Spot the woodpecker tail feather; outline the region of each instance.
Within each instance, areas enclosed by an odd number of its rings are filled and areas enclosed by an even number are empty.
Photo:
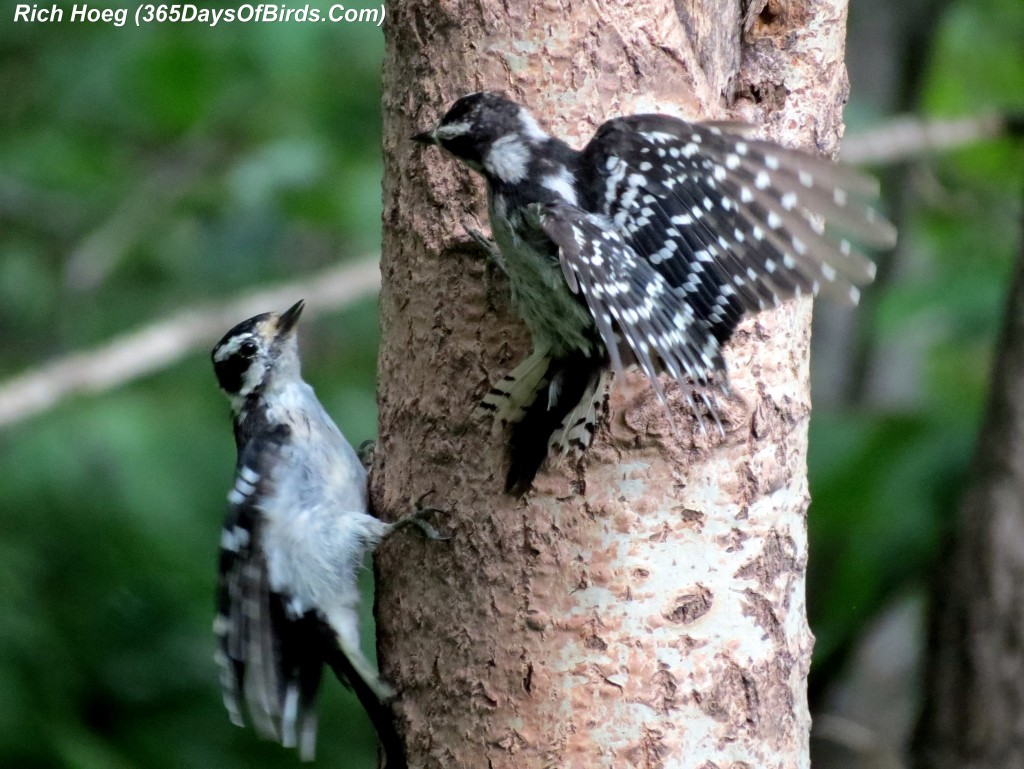
[[[322,636],[331,632],[317,612],[302,605],[295,598],[271,588],[266,552],[258,545],[265,523],[260,503],[274,492],[274,468],[281,464],[290,430],[282,425],[246,446],[239,461],[235,486],[229,496],[230,505],[221,538],[220,579],[217,594],[218,615],[214,627],[219,643],[218,655],[224,699],[231,720],[241,727],[244,723],[242,701],[258,734],[288,747],[297,747],[303,760],[314,759],[317,724],[316,704],[324,660]]]
[[[334,633],[325,625],[323,638],[324,658],[340,681],[351,688],[373,724],[379,739],[381,751],[380,769],[407,769],[404,745],[395,728],[394,715],[388,700],[379,696],[380,688],[374,675],[374,680],[368,680],[361,670],[341,648]]]
[[[573,448],[584,450],[589,447],[597,427],[597,423],[605,405],[611,385],[613,375],[611,371],[604,369],[594,371],[582,398],[561,423],[551,437],[549,447],[551,451],[564,456]]]
[[[547,383],[546,376],[551,362],[548,350],[539,346],[518,366],[492,385],[475,412],[478,416],[488,415],[493,419],[495,429],[499,430],[509,424],[515,424],[522,420],[527,410]]]
[[[297,747],[301,760],[308,761],[314,759],[317,730],[317,701],[323,666],[322,657],[315,653],[326,627],[322,620],[312,611],[297,617],[291,615],[286,606],[286,599],[279,594],[271,594],[271,612],[276,629],[276,661],[278,687],[275,693],[277,705],[274,709],[274,733],[264,735],[277,739],[284,747]]]
[[[570,446],[574,440],[588,444],[593,431],[593,420],[588,429],[586,417],[601,385],[603,361],[587,357],[581,353],[551,361],[540,381],[547,381],[546,397],[535,397],[514,426],[509,444],[510,465],[506,481],[506,491],[518,497],[527,491],[547,456],[549,443],[554,438],[558,446],[565,439]]]

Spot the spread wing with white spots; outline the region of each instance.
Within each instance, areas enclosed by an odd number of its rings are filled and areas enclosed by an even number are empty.
[[[878,193],[874,180],[818,157],[732,134],[715,125],[690,124],[665,115],[638,115],[614,119],[602,125],[581,155],[579,187],[589,194],[581,207],[604,215],[637,257],[649,263],[671,289],[679,289],[693,310],[693,323],[704,324],[721,343],[727,340],[742,314],[772,306],[789,297],[821,291],[844,303],[855,303],[859,296],[857,287],[873,280],[874,264],[851,244],[848,236],[868,246],[892,246],[896,230],[862,201]]]
[[[584,297],[615,368],[621,370],[624,366],[620,343],[624,342],[663,400],[665,396],[658,379],[659,370],[665,369],[677,380],[688,398],[691,392],[686,377],[702,384],[710,383],[716,370],[722,369],[721,345],[712,328],[714,314],[721,311],[723,324],[728,313],[737,313],[736,308],[728,302],[714,307],[710,314],[699,314],[687,297],[687,288],[671,283],[650,258],[640,255],[605,217],[587,212],[566,203],[552,203],[540,208],[539,220],[545,232],[558,246],[563,273],[570,288]],[[728,291],[721,296],[732,297]]]
[[[294,605],[287,596],[271,590],[265,550],[259,544],[265,521],[260,502],[273,492],[272,469],[278,465],[291,431],[283,425],[245,447],[239,460],[235,483],[228,496],[229,508],[222,531],[216,618],[214,628],[218,641],[217,659],[220,666],[223,698],[232,722],[240,726],[244,724],[242,700],[257,730],[265,737],[281,742],[285,746],[298,746],[304,758],[312,758],[317,723],[315,706],[324,657],[317,651],[323,642],[322,621],[314,614]]]

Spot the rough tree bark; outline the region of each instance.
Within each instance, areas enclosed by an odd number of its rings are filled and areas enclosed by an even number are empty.
[[[932,616],[925,674],[925,705],[915,742],[916,765],[922,769],[999,769],[1024,766],[1024,529],[1024,341],[1024,229],[1022,225],[1022,245],[1008,302],[986,415],[976,449],[970,483],[961,502],[957,527],[932,592]]]
[[[463,232],[465,224],[486,229],[483,186],[449,158],[416,150],[407,137],[435,121],[457,96],[481,89],[504,90],[529,106],[549,130],[580,147],[600,122],[618,114],[662,110],[690,119],[736,119],[763,126],[765,136],[831,153],[836,149],[847,88],[843,58],[846,0],[754,1],[745,12],[735,0],[641,0],[632,3],[474,0],[401,0],[388,5],[383,101],[385,173],[379,378],[380,430],[372,496],[380,510],[404,509],[410,497],[432,486],[449,510],[450,543],[387,542],[378,556],[379,649],[383,674],[402,692],[398,710],[413,767],[805,767],[809,764],[806,683],[812,645],[804,603],[809,302],[794,302],[743,324],[727,352],[736,399],[724,406],[726,437],[703,433],[677,398],[672,428],[648,385],[635,376],[616,382],[609,423],[584,458],[565,460],[541,475],[525,502],[502,495],[503,441],[470,415],[489,384],[527,354],[528,334],[507,306],[507,286]]]

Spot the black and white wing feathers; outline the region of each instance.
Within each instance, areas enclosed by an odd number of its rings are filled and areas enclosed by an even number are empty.
[[[717,125],[691,124],[665,115],[637,115],[614,119],[602,125],[582,153],[579,171],[585,178],[580,186],[591,196],[582,206],[607,216],[639,254],[650,259],[675,286],[693,279],[688,265],[698,261],[710,265],[715,279],[734,286],[745,310],[763,309],[794,295],[821,290],[839,301],[857,301],[856,287],[873,280],[875,266],[846,239],[847,234],[868,246],[887,247],[895,243],[895,229],[863,201],[878,194],[875,180],[816,156],[727,132]],[[700,279],[689,294],[712,288],[714,280]]]
[[[384,685],[345,654],[336,634],[317,609],[271,586],[266,552],[260,542],[266,520],[262,507],[275,491],[274,469],[287,465],[290,429],[281,424],[249,442],[242,450],[222,534],[215,628],[219,646],[217,656],[220,665],[223,696],[231,721],[244,726],[243,706],[261,736],[298,749],[303,761],[314,758],[317,728],[317,698],[324,664],[329,666],[341,682],[352,689],[372,721],[380,739],[385,769],[406,769],[403,745],[395,730],[391,709],[380,693]]]
[[[878,192],[871,179],[820,158],[723,131],[719,126],[690,124],[666,115],[639,115],[608,120],[581,153],[577,174],[580,207],[558,202],[539,208],[540,225],[560,248],[561,264],[570,288],[584,295],[616,367],[623,365],[617,338],[624,340],[662,398],[656,375],[661,366],[685,386],[685,376],[703,385],[724,368],[721,350],[745,312],[757,312],[788,298],[822,291],[843,302],[857,302],[859,286],[874,278],[874,265],[841,235],[848,234],[871,246],[891,246],[896,230],[861,200]]]
[[[539,214],[541,227],[558,246],[563,273],[570,289],[584,296],[615,369],[624,368],[622,342],[650,381],[661,399],[666,398],[657,374],[663,368],[682,384],[689,398],[689,387],[684,384],[687,376],[702,384],[710,382],[715,371],[723,367],[719,340],[711,330],[708,318],[699,316],[692,303],[686,300],[684,289],[672,285],[650,260],[638,254],[606,218],[564,203],[554,203],[541,207]]]
[[[270,584],[266,553],[259,543],[265,523],[261,505],[273,491],[273,468],[280,463],[290,432],[286,426],[280,426],[244,447],[238,463],[235,484],[228,496],[229,508],[222,531],[215,628],[224,702],[233,723],[244,726],[243,701],[255,728],[261,735],[289,747],[298,746],[304,760],[313,757],[317,722],[316,703],[324,657],[319,650],[324,644],[324,622],[312,611],[296,611],[289,596],[274,591]]]

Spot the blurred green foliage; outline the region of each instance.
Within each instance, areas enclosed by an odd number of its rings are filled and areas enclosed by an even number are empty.
[[[2,18],[0,36],[0,378],[65,352],[86,347],[184,306],[220,299],[253,285],[299,276],[371,251],[379,244],[379,72],[383,39],[372,26],[278,24],[210,28],[194,25],[113,28],[100,25],[16,24]],[[230,726],[220,703],[210,630],[217,532],[234,461],[226,404],[217,392],[204,353],[101,397],[79,398],[0,434],[0,766],[91,768],[293,766],[295,756]],[[840,655],[892,594],[922,585],[952,514],[971,454],[1007,278],[1020,242],[1021,151],[1007,140],[914,164],[904,217],[899,267],[865,309],[863,336],[876,351],[909,339],[921,365],[911,372],[909,392],[894,400],[880,392],[816,409],[812,426],[811,607],[819,661]],[[928,114],[959,115],[993,107],[1024,108],[1024,4],[1014,0],[950,4],[930,59],[922,106]],[[303,327],[307,376],[353,442],[373,435],[376,308],[369,300]],[[328,684],[318,754],[325,765],[373,766],[374,739],[352,696]],[[855,102],[850,116],[878,120],[870,105]]]
[[[812,418],[809,463],[812,498],[810,517],[809,611],[816,638],[815,659],[819,666],[844,656],[865,624],[894,597],[924,590],[933,568],[941,568],[942,547],[951,527],[972,456],[984,404],[1012,266],[1024,253],[1024,142],[1019,138],[984,143],[880,172],[885,183],[898,183],[884,190],[900,226],[900,244],[879,284],[870,288],[859,319],[866,342],[875,353],[872,374],[883,382],[852,402],[817,404]],[[921,118],[962,117],[996,111],[1024,115],[1024,4],[1016,0],[967,0],[946,4],[931,49],[916,52],[926,59],[920,92],[915,94]],[[850,72],[854,91],[847,119],[854,125],[880,120],[877,105],[856,102],[857,72]]]
[[[64,352],[90,346],[183,307],[212,302],[259,284],[294,278],[378,249],[380,227],[379,72],[383,46],[380,29],[369,25],[287,24],[207,28],[197,24],[115,28],[101,25],[0,23],[0,338],[0,378]],[[226,401],[217,390],[205,352],[175,367],[100,397],[78,399],[0,433],[0,765],[14,767],[230,767],[298,765],[297,756],[229,725],[220,699],[211,630],[217,534],[233,472],[234,450]],[[354,442],[375,435],[376,304],[366,300],[331,317],[303,323],[307,378]],[[375,766],[375,738],[353,695],[327,685],[318,754],[325,765]],[[369,605],[363,635],[372,650]]]

